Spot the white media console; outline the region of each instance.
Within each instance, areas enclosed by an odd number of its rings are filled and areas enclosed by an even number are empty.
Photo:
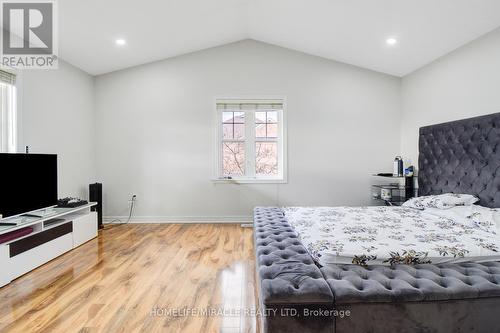
[[[1,220],[1,222],[15,222],[16,226],[0,226],[0,236],[28,227],[34,228],[30,234],[0,244],[0,288],[19,277],[59,256],[71,250],[96,237],[98,228],[97,223],[97,214],[89,209],[97,203],[90,203],[86,205],[74,208],[50,208],[46,210],[46,214],[41,218],[37,217],[14,217]]]

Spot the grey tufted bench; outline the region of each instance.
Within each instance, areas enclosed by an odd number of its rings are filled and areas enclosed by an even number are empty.
[[[259,207],[254,209],[254,235],[260,303],[266,314],[262,319],[263,332],[331,332],[341,333],[382,332],[500,332],[500,262],[424,265],[370,266],[366,268],[354,265],[338,265],[319,268],[313,261],[279,208],[265,208]],[[340,318],[337,314],[347,314],[346,310],[351,315]],[[316,310],[315,316],[303,316],[309,314]]]
[[[334,320],[329,316],[315,318],[297,317],[293,312],[302,313],[306,310],[324,309],[333,310],[333,294],[321,271],[315,264],[279,208],[255,208],[254,213],[254,242],[256,254],[256,264],[258,277],[260,302],[264,309],[269,310],[262,319],[263,332],[333,332]]]

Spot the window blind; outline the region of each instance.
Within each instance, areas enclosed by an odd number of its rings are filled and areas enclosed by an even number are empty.
[[[232,101],[217,101],[217,109],[220,110],[234,111],[255,110],[265,110],[269,111],[278,110],[283,110],[283,101],[270,101],[254,102],[256,101],[250,102],[240,101],[236,102]]]
[[[16,77],[16,75],[2,70],[0,70],[0,82],[12,85],[15,85]]]

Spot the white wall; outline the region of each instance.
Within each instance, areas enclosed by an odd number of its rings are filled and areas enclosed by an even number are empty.
[[[400,149],[400,79],[270,45],[248,40],[96,77],[97,154],[98,178],[104,183],[105,216],[127,216],[128,200],[132,194],[138,194],[136,216],[145,220],[210,220],[246,218],[252,214],[252,207],[259,205],[360,205],[369,203],[371,173],[391,170],[391,162]],[[244,94],[287,95],[288,145],[288,184],[245,185],[215,184],[210,180],[213,171],[214,97]]]
[[[254,41],[245,41],[100,76],[95,79],[61,60],[58,71],[24,71],[19,77],[19,150],[24,151],[24,145],[30,145],[32,152],[57,153],[59,157],[59,196],[72,195],[87,197],[87,184],[97,179],[104,183],[105,215],[122,216],[127,214],[130,194],[138,194],[136,216],[145,220],[246,219],[255,205],[360,205],[369,203],[369,174],[390,169],[393,156],[401,152],[417,164],[418,128],[426,125],[500,111],[500,28],[401,79]],[[245,185],[217,184],[210,181],[213,172],[214,96],[245,95],[286,95],[288,102],[288,184]]]
[[[29,144],[31,153],[51,153],[58,154],[59,192],[59,197],[70,196],[88,197],[88,183],[95,181],[95,172],[94,107],[93,77],[78,69],[60,60],[58,70],[24,70],[20,72],[18,81],[19,103],[18,108],[19,112],[18,125],[19,123],[18,143],[19,151],[24,153],[24,146]]]
[[[126,216],[130,194],[138,194],[136,216],[144,220],[246,219],[255,205],[360,205],[369,203],[370,173],[391,170],[391,160],[401,152],[417,164],[418,127],[426,125],[500,111],[500,28],[401,79],[254,41],[245,41],[182,56],[105,75],[94,78],[61,60],[58,71],[24,71],[19,77],[19,150],[30,144],[32,152],[58,153],[60,195],[87,196],[87,184],[97,179],[105,184],[105,216]],[[213,172],[214,96],[245,95],[287,95],[288,143],[288,184],[247,185],[217,184],[210,181]]]
[[[403,105],[402,122],[402,138],[401,142],[403,156],[409,156],[416,164],[418,156],[418,129],[422,126],[498,112],[500,111],[500,28],[492,32],[421,69],[407,76],[402,79],[402,101]]]

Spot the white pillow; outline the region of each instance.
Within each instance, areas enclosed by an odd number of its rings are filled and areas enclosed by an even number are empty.
[[[445,193],[447,194],[425,196],[413,198],[405,202],[402,206],[423,210],[421,209],[430,208],[446,209],[457,206],[469,206],[480,200],[476,197],[469,194],[465,194]]]

